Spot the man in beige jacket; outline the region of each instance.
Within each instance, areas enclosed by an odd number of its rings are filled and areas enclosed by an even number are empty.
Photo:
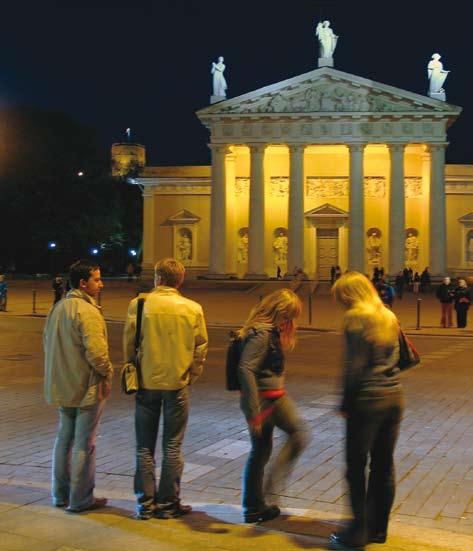
[[[95,474],[95,444],[97,428],[109,393],[113,370],[109,357],[106,324],[96,300],[103,286],[99,267],[86,260],[80,260],[71,266],[69,275],[72,288],[64,299],[56,303],[48,315],[43,334],[43,341],[45,353],[45,368],[44,389],[46,402],[59,407],[59,427],[55,442],[53,456],[52,493],[53,505],[60,507],[67,507],[66,511],[74,513],[106,506],[106,498],[94,498]]]
[[[208,345],[208,339],[202,307],[197,303],[182,296],[178,290],[184,280],[185,268],[179,261],[168,258],[157,263],[155,269],[155,288],[146,298],[143,309],[140,351],[141,367],[141,384],[136,396],[135,428],[136,432],[136,469],[134,481],[134,488],[137,499],[137,518],[147,520],[153,516],[164,519],[177,517],[189,513],[192,507],[180,503],[180,483],[184,464],[181,449],[188,417],[188,385],[192,384],[202,372]],[[124,353],[126,362],[133,360],[137,305],[137,299],[133,299],[129,306],[124,332]],[[158,489],[156,493],[155,468],[155,452],[161,411],[163,416],[163,456]]]

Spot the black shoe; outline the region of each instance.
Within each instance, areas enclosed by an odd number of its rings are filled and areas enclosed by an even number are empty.
[[[267,507],[260,511],[254,511],[250,510],[244,513],[244,519],[245,523],[253,523],[266,521],[271,520],[279,516],[281,512],[279,507],[277,505],[273,505]]]
[[[69,505],[65,510],[69,513],[79,513],[96,510],[105,507],[107,504],[107,498],[95,498],[93,502],[90,505],[83,508],[71,508]]]
[[[332,533],[330,536],[330,540],[329,549],[334,550],[341,550],[364,551],[365,546],[355,542],[350,541],[347,535],[343,533]]]
[[[157,507],[154,512],[154,517],[156,518],[165,520],[178,518],[185,515],[189,514],[192,510],[192,506],[188,505],[184,505],[179,503],[178,505],[168,508],[161,509]]]
[[[370,535],[368,539],[369,543],[382,544],[386,543],[387,536],[386,532],[380,532]]]

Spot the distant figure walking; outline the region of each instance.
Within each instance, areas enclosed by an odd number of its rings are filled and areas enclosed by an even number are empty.
[[[438,287],[436,292],[436,296],[439,301],[441,305],[441,317],[440,324],[444,329],[448,324],[448,328],[453,326],[452,320],[453,306],[455,295],[455,289],[451,281],[450,277],[446,276],[443,280],[442,284]]]
[[[64,287],[62,277],[58,275],[53,281],[52,286],[54,293],[54,304],[61,300],[63,296],[64,292]]]
[[[4,274],[0,274],[0,311],[6,311],[7,305],[7,301],[8,287],[5,278]]]
[[[464,279],[458,279],[457,286],[455,290],[454,301],[457,319],[457,328],[465,328],[467,325],[467,316],[469,307],[471,303],[471,294]]]
[[[251,449],[245,468],[243,478],[242,503],[245,522],[250,523],[273,519],[281,513],[277,504],[270,505],[265,502],[266,495],[277,491],[306,445],[307,437],[302,420],[299,416],[295,406],[286,393],[284,381],[285,375],[285,352],[292,349],[295,343],[295,321],[301,313],[302,305],[297,295],[288,289],[281,289],[265,297],[252,311],[239,333],[243,343],[238,370],[238,375],[242,391],[240,404],[247,421],[251,440]],[[265,467],[268,462],[272,451],[273,433],[275,426],[286,433],[287,439],[274,462],[263,489],[263,480]]]

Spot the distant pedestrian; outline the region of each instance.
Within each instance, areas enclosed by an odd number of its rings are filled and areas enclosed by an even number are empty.
[[[43,334],[45,357],[45,370],[44,389],[46,401],[59,408],[59,426],[53,453],[52,498],[53,504],[58,507],[67,507],[67,512],[76,513],[105,506],[108,500],[94,497],[95,475],[95,445],[97,429],[110,389],[113,372],[108,350],[106,325],[101,311],[96,302],[97,295],[103,286],[99,266],[86,260],[79,260],[70,267],[70,278],[72,289],[65,299],[54,306],[47,317]]]
[[[443,280],[442,284],[437,288],[436,295],[437,299],[440,301],[441,307],[441,316],[440,325],[445,328],[446,326],[451,327],[453,326],[452,319],[453,305],[455,294],[455,288],[451,282],[450,277],[446,276]]]
[[[429,267],[425,267],[425,268],[422,272],[420,278],[420,292],[425,293],[429,291],[431,283],[431,279],[429,271]]]
[[[277,269],[277,279],[280,279],[281,277],[281,268],[278,264]]]
[[[245,522],[250,523],[273,519],[281,513],[277,504],[268,504],[265,499],[268,494],[275,494],[307,444],[307,438],[303,423],[292,400],[288,397],[285,388],[285,352],[294,348],[295,340],[295,321],[300,315],[302,305],[297,295],[288,289],[281,289],[266,296],[252,311],[239,332],[243,347],[238,369],[238,375],[242,390],[240,404],[248,424],[251,441],[251,450],[246,463],[243,476],[242,503]],[[286,433],[287,439],[276,458],[263,486],[264,471],[271,454],[275,426]]]
[[[180,489],[184,463],[181,449],[188,420],[189,404],[189,386],[195,382],[202,372],[208,346],[208,338],[202,307],[196,302],[182,296],[178,290],[184,282],[185,269],[182,263],[169,257],[157,263],[155,267],[155,289],[147,295],[142,314],[142,326],[140,350],[141,380],[139,389],[136,395],[135,420],[136,442],[136,467],[134,479],[134,489],[137,500],[136,517],[142,520],[147,520],[153,517],[163,519],[176,518],[191,512],[192,506],[181,504]],[[123,337],[125,361],[132,361],[135,355],[134,347],[138,299],[134,298],[129,305]],[[163,418],[162,439],[162,461],[158,489],[156,483],[155,453],[161,414]]]
[[[457,282],[457,286],[455,290],[454,303],[456,312],[457,322],[457,328],[465,328],[467,325],[467,315],[469,307],[471,303],[471,296],[470,292],[464,279],[460,278]]]
[[[396,296],[400,299],[402,299],[404,289],[405,281],[404,276],[402,270],[401,272],[400,270],[395,279],[395,286]]]
[[[365,276],[357,272],[349,272],[336,282],[332,291],[336,299],[345,310],[344,320],[345,350],[343,395],[340,411],[346,422],[345,456],[346,460],[346,477],[348,484],[353,518],[345,530],[331,534],[331,544],[338,549],[363,549],[367,543],[384,543],[387,537],[388,523],[395,492],[394,452],[399,432],[404,405],[403,393],[398,370],[399,352],[398,339],[399,325],[394,313],[383,306],[373,286]],[[369,471],[367,468],[369,455]]]
[[[342,273],[341,269],[339,265],[338,264],[335,268],[335,280],[337,280],[340,276],[341,278]]]
[[[127,277],[127,278],[130,283],[133,279],[133,277],[135,270],[135,268],[132,262],[129,262],[126,267]]]
[[[335,266],[332,265],[330,269],[330,273],[331,285],[333,285],[335,280],[335,274],[336,270]]]
[[[7,307],[8,287],[5,277],[5,275],[1,274],[0,275],[0,311],[6,311]]]
[[[395,292],[392,286],[386,283],[384,279],[380,279],[375,287],[377,291],[380,298],[384,305],[389,306],[387,307],[392,308],[393,303],[395,295]]]
[[[62,277],[58,275],[58,277],[57,275],[53,281],[52,286],[52,287],[54,291],[54,304],[62,299],[64,292],[64,287]]]
[[[418,293],[419,293],[421,282],[420,276],[419,275],[417,271],[416,271],[413,278],[413,292],[417,294]]]

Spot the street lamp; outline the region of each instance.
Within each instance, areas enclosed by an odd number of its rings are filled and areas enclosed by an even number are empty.
[[[90,250],[90,254],[93,256],[97,256],[99,253],[99,248],[97,247],[92,247]]]
[[[130,248],[128,252],[130,257],[135,257],[137,256],[137,252],[136,249]]]

